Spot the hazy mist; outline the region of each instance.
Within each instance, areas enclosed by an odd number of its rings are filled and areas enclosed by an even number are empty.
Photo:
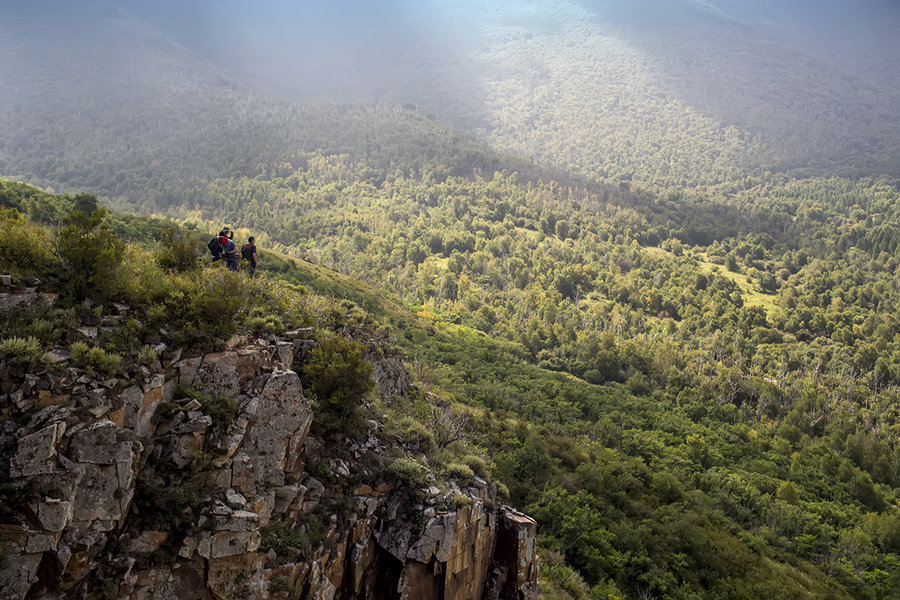
[[[434,93],[470,95],[483,79],[495,75],[483,52],[497,38],[498,28],[538,36],[562,32],[564,26],[589,18],[597,28],[619,35],[623,41],[674,59],[686,50],[677,38],[689,36],[692,53],[721,52],[719,35],[734,36],[734,46],[750,43],[782,46],[787,67],[803,68],[794,52],[817,57],[877,84],[896,88],[900,51],[896,27],[900,22],[900,3],[886,0],[666,0],[551,2],[491,2],[391,1],[374,3],[350,0],[322,3],[270,0],[248,3],[237,0],[202,0],[197,2],[122,0],[121,4],[185,46],[239,79],[269,92],[305,99],[369,100],[374,98],[413,102]]]
[[[719,152],[720,141],[709,136],[710,129],[735,127],[737,141],[721,160],[753,167],[842,165],[844,153],[853,151],[853,171],[899,172],[900,104],[900,3],[889,0],[638,0],[627,2],[606,0],[449,2],[425,0],[307,2],[219,0],[83,0],[0,1],[0,127],[7,129],[0,168],[19,173],[18,153],[48,127],[55,127],[62,147],[111,143],[139,127],[171,121],[171,131],[221,118],[235,106],[252,106],[261,97],[306,102],[375,102],[416,107],[422,113],[467,130],[501,149],[609,177],[629,176],[624,170],[601,165],[618,136],[638,140],[626,153],[653,155],[661,138],[689,137],[677,144],[696,153]],[[109,134],[85,133],[94,124]]]

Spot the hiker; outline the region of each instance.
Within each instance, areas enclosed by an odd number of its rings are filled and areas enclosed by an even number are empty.
[[[215,262],[223,258],[223,249],[227,242],[227,237],[229,230],[227,226],[222,228],[219,233],[208,242],[207,246],[212,256],[212,262]]]
[[[257,252],[255,244],[255,236],[250,236],[247,243],[242,246],[241,251],[242,259],[249,261],[249,272],[250,276],[254,276],[257,266]]]
[[[226,261],[226,265],[229,270],[237,272],[238,268],[238,251],[235,243],[233,240],[233,231],[227,231],[227,235],[224,238],[223,246],[221,256]]]

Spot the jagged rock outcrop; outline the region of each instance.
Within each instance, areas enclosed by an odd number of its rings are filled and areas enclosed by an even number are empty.
[[[4,599],[93,597],[167,600],[306,599],[482,600],[538,598],[535,521],[506,507],[495,506],[495,488],[480,478],[417,490],[384,475],[371,477],[367,464],[388,451],[375,435],[333,456],[307,435],[314,416],[292,365],[295,353],[309,352],[303,329],[286,340],[233,340],[225,352],[184,358],[176,351],[157,371],[145,368],[133,378],[100,379],[77,369],[6,377],[1,386],[0,476],[26,497],[15,523],[0,525],[9,558],[0,573],[0,596]],[[154,476],[193,493],[177,514],[152,514]],[[402,393],[409,380],[389,376],[403,365],[392,363],[378,366],[379,382],[385,393]],[[234,412],[226,422],[211,406],[178,392],[179,385],[211,398],[227,397]],[[317,477],[306,468],[311,449],[315,450]],[[285,535],[298,536],[287,551],[278,541]]]

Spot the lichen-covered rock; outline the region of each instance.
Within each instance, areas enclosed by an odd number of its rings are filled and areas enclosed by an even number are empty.
[[[223,395],[234,397],[240,392],[240,377],[237,370],[237,353],[230,351],[206,355],[192,383],[192,387],[197,391],[210,396]]]
[[[169,402],[172,400],[175,388],[173,380],[161,386],[148,386],[144,388],[139,411],[137,415],[137,428],[136,432],[139,437],[150,437],[154,432],[154,424],[153,419],[159,406],[165,402]]]
[[[179,375],[179,383],[184,386],[191,386],[198,373],[203,362],[203,357],[194,357],[192,358],[184,359],[176,363],[175,367],[178,371]]]
[[[172,566],[161,566],[151,569],[133,572],[123,577],[118,590],[117,598],[127,598],[131,600],[213,600],[213,594],[207,589],[205,567],[203,560],[198,558],[192,561],[184,561]]]
[[[46,498],[38,504],[38,520],[40,525],[44,530],[49,531],[58,532],[63,530],[68,522],[72,519],[74,506],[72,502],[67,501],[54,498]]]
[[[254,485],[284,486],[286,474],[297,476],[302,472],[302,461],[300,451],[308,433],[312,418],[311,408],[303,396],[299,377],[292,370],[273,373],[260,396],[255,418],[249,426],[239,449],[250,459],[249,476]]]
[[[50,425],[38,431],[22,437],[19,441],[17,451],[10,461],[10,475],[14,478],[23,478],[52,472],[56,466],[53,459],[57,452],[57,445],[61,440],[66,428],[65,423],[59,422]]]
[[[129,552],[136,554],[148,554],[157,551],[169,539],[169,533],[162,531],[144,531],[137,537],[131,540],[128,545]]]
[[[206,581],[206,585],[216,600],[228,600],[264,598],[268,597],[267,583],[263,575],[265,559],[264,555],[253,552],[234,555],[227,555],[209,560]]]
[[[93,424],[72,434],[69,443],[68,457],[76,462],[100,465],[110,465],[115,464],[119,450],[116,437],[116,433],[118,429],[112,421],[105,420]]]
[[[373,375],[380,391],[383,396],[388,397],[399,397],[405,395],[412,384],[412,375],[400,359],[396,357],[389,357],[376,361],[373,365]]]
[[[122,489],[115,466],[86,465],[84,477],[76,495],[74,510],[77,521],[102,522],[114,522],[123,518],[124,514],[121,498]]]
[[[306,440],[313,415],[296,372],[282,369],[309,348],[310,340],[282,342],[235,338],[229,351],[182,360],[176,351],[168,372],[159,364],[142,367],[134,380],[100,380],[72,367],[60,375],[25,375],[12,382],[0,382],[0,391],[26,410],[39,409],[21,430],[9,424],[0,430],[0,445],[14,485],[34,493],[17,525],[0,525],[10,558],[0,573],[0,598],[16,600],[28,597],[66,600],[83,597],[94,581],[112,581],[119,600],[237,600],[246,598],[295,600],[404,599],[426,600],[537,599],[534,522],[521,514],[493,508],[494,487],[476,477],[461,488],[431,481],[427,491],[409,489],[395,481],[372,481],[362,458],[386,451],[374,434],[335,457],[319,440]],[[147,482],[185,507],[170,515],[153,515],[132,506],[141,468],[148,467]],[[224,432],[206,402],[174,398],[176,382],[215,398],[228,396],[238,408]],[[379,372],[383,394],[403,393],[406,382],[402,362],[385,360]],[[305,536],[302,551],[281,545],[261,547],[265,536]],[[304,470],[306,453],[330,469],[330,476],[317,478]],[[178,526],[166,526],[169,516]]]
[[[265,346],[253,348],[242,348],[237,351],[235,361],[235,368],[240,381],[242,388],[247,388],[246,383],[262,371],[265,370],[271,371],[273,367],[272,358],[274,351],[271,347]]]
[[[11,599],[24,598],[28,591],[37,581],[37,570],[43,557],[43,553],[28,553],[24,551],[24,547],[18,548],[12,547],[10,551],[9,564],[0,573],[0,589],[3,593],[2,597]]]

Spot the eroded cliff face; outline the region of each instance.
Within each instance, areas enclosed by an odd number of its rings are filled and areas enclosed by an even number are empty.
[[[314,415],[291,364],[311,343],[300,330],[280,340],[232,339],[228,351],[189,358],[167,351],[168,364],[144,369],[134,378],[99,379],[72,367],[39,374],[6,373],[0,391],[7,407],[2,417],[0,475],[21,499],[16,516],[0,527],[9,558],[0,573],[0,596],[4,599],[45,598],[216,599],[342,599],[465,600],[538,598],[535,521],[509,508],[495,506],[495,487],[479,478],[413,488],[370,467],[392,450],[376,434],[379,424],[371,421],[368,438],[339,449],[326,447],[308,434]],[[209,398],[229,398],[237,409],[226,422],[213,408],[183,394],[187,387]],[[391,387],[388,374],[396,364],[377,365],[381,387]]]

